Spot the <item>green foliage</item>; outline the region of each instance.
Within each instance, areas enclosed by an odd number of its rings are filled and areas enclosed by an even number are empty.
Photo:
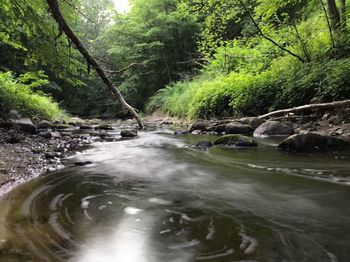
[[[40,83],[44,83],[48,80],[36,78],[34,80],[33,77],[36,73],[30,73],[23,75],[18,78],[14,78],[11,72],[3,73],[5,72],[0,72],[0,105],[1,111],[6,112],[9,110],[14,109],[18,110],[22,115],[27,116],[36,116],[42,118],[51,119],[59,116],[63,116],[66,114],[60,110],[57,103],[53,102],[51,98],[41,93],[34,92],[32,88],[38,86],[36,85]],[[23,83],[24,79],[27,84]]]
[[[193,118],[200,117],[204,118],[216,116],[234,115],[238,116],[249,115],[253,116],[266,113],[271,110],[285,108],[302,105],[312,102],[329,102],[335,100],[350,99],[350,59],[332,60],[321,62],[316,62],[302,65],[287,57],[275,61],[269,69],[259,74],[243,73],[239,73],[233,72],[228,75],[220,75],[213,79],[196,79],[192,81],[177,83],[164,89],[159,91],[157,95],[152,98],[150,105],[153,110],[157,108],[168,114],[181,117],[189,117]]]

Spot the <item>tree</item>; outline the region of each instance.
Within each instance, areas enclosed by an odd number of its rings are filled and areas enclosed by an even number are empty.
[[[96,60],[88,51],[83,45],[68,25],[61,13],[59,6],[56,0],[46,0],[50,8],[51,13],[61,29],[73,43],[86,60],[89,65],[94,68],[113,96],[119,101],[123,108],[127,110],[134,116],[138,123],[141,130],[143,127],[142,121],[139,116],[136,112],[135,109],[130,106],[124,99],[122,95],[112,82]]]

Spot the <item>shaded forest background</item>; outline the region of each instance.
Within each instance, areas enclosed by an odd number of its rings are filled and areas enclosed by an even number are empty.
[[[350,98],[350,30],[348,21],[349,9],[346,0],[288,0],[284,1],[274,0],[131,0],[131,11],[125,14],[118,14],[110,0],[59,0],[60,8],[72,28],[94,57],[98,60],[131,105],[145,112],[159,110],[172,116],[196,118],[222,117],[230,115],[258,115],[270,111],[309,103],[326,102]],[[119,116],[125,114],[111,97],[93,70],[60,30],[50,14],[46,1],[3,0],[0,5],[0,108],[3,113],[15,108],[24,115],[36,116],[51,119],[70,114],[86,116]]]

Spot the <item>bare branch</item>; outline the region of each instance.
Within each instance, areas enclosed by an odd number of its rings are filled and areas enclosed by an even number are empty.
[[[260,35],[260,36],[269,41],[282,50],[286,52],[299,60],[304,63],[305,61],[303,58],[286,48],[282,45],[279,44],[271,38],[265,35],[262,31],[260,27],[249,10],[243,2],[242,0],[239,0],[240,3],[243,8],[246,12],[256,28],[257,28],[258,32]]]

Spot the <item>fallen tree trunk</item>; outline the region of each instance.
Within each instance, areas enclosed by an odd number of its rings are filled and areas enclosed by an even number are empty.
[[[109,90],[115,99],[120,102],[121,106],[128,111],[134,116],[137,121],[141,130],[143,126],[141,119],[133,107],[130,106],[124,99],[122,95],[109,78],[105,72],[101,67],[97,61],[88,51],[83,45],[75,34],[71,29],[65,20],[60,10],[58,5],[57,0],[46,0],[49,6],[54,19],[55,19],[59,26],[59,27],[75,45],[79,52],[83,55],[89,65],[94,68]]]
[[[342,107],[350,106],[350,100],[342,100],[344,101],[339,101],[327,103],[311,104],[301,106],[292,108],[274,111],[263,115],[259,116],[259,120],[260,119],[268,118],[268,117],[280,115],[290,113],[300,112],[301,111],[315,109],[330,109]]]

